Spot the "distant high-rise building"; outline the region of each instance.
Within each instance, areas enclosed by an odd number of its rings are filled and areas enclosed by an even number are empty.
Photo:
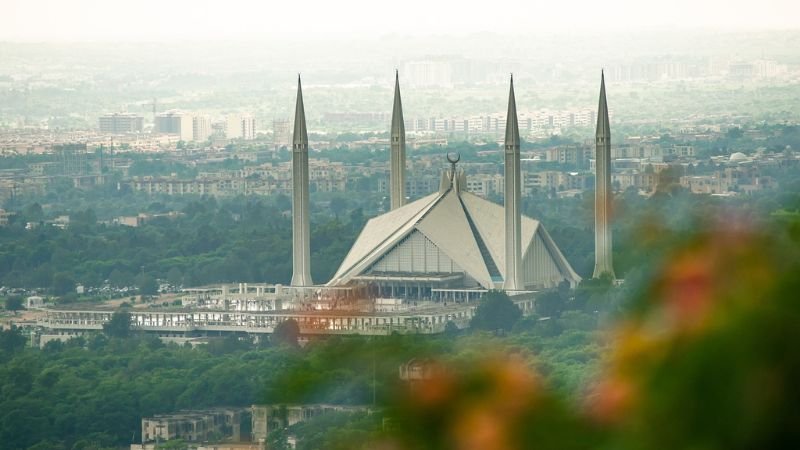
[[[276,120],[278,119],[272,121],[273,133],[273,142],[276,149],[285,146],[291,146],[291,141],[290,124],[288,120]]]
[[[411,86],[418,87],[431,87],[442,86],[447,87],[452,86],[452,66],[450,62],[446,61],[438,61],[429,60],[425,61],[411,61],[406,63],[404,67],[404,79],[407,77]]]
[[[227,122],[226,120],[221,120],[217,121],[213,121],[211,124],[211,131],[212,137],[217,138],[223,138],[226,136]]]
[[[242,116],[242,129],[243,139],[248,140],[252,140],[256,138],[256,122],[255,118],[251,115],[247,114]]]
[[[87,157],[87,147],[85,143],[81,143],[79,144],[63,144],[54,146],[54,151],[61,157],[62,171],[62,175],[78,176],[86,174],[88,170]]]
[[[194,138],[194,126],[192,116],[183,112],[173,110],[157,114],[155,117],[154,132],[157,133],[178,135],[181,140],[186,141],[192,141]]]
[[[212,130],[210,118],[206,115],[197,115],[192,117],[193,125],[193,131],[192,135],[194,141],[206,141],[212,135]]]
[[[114,134],[133,133],[142,132],[143,128],[143,117],[139,115],[130,113],[111,113],[99,117],[99,128],[101,133]]]
[[[227,117],[226,137],[229,139],[241,139],[250,140],[255,139],[256,134],[255,130],[256,126],[255,118],[249,114],[232,114]]]

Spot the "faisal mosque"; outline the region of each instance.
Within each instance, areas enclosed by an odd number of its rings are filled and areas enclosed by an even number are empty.
[[[407,204],[404,194],[406,174],[406,142],[399,79],[396,73],[390,136],[390,210],[368,221],[331,280],[324,284],[315,284],[311,277],[309,175],[309,143],[301,83],[299,75],[292,143],[292,244],[293,273],[290,285],[244,283],[186,288],[179,308],[131,309],[132,327],[172,339],[186,339],[224,333],[246,333],[258,339],[286,320],[296,320],[303,335],[328,334],[384,335],[394,333],[439,333],[450,323],[460,328],[467,327],[484,292],[503,289],[524,313],[534,310],[537,293],[566,283],[575,287],[581,280],[540,221],[521,215],[520,141],[513,77],[510,81],[503,156],[505,188],[503,206],[468,192],[466,174],[458,165],[458,154],[441,155],[451,164],[441,175],[439,190]],[[610,128],[604,79],[602,74],[596,132],[595,241],[595,265],[593,277],[614,276],[610,218],[612,194],[610,172]],[[45,316],[36,323],[41,330],[40,345],[53,338],[62,340],[99,329],[112,318],[115,308],[65,305],[47,308]]]

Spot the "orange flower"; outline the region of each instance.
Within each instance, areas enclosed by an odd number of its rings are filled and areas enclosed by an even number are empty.
[[[632,407],[636,396],[636,389],[631,381],[618,377],[611,377],[600,381],[593,389],[591,394],[587,398],[587,412],[590,417],[599,423],[604,424],[611,424],[619,422]]]
[[[464,450],[508,450],[513,448],[508,441],[508,421],[504,418],[493,413],[493,411],[485,406],[474,407],[464,412],[455,423],[451,431],[453,440],[457,449]]]
[[[666,270],[660,286],[660,296],[665,306],[669,321],[672,326],[684,329],[696,329],[705,323],[712,309],[716,289],[713,268],[716,262],[707,251],[691,251],[681,255],[674,260]]]
[[[438,372],[429,378],[421,381],[414,385],[414,390],[412,399],[419,407],[424,409],[437,407],[443,405],[449,401],[453,395],[456,387],[455,385],[457,381],[454,377],[446,372]]]

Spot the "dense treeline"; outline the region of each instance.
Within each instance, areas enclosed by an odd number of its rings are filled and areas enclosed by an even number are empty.
[[[235,340],[216,342],[200,349],[166,346],[155,338],[108,339],[102,334],[85,339],[74,339],[65,344],[53,341],[42,350],[20,347],[14,332],[4,331],[0,370],[3,389],[0,393],[0,438],[5,449],[24,449],[38,444],[39,449],[99,448],[114,447],[130,442],[132,434],[139,435],[140,417],[180,409],[222,405],[245,406],[251,404],[284,360],[279,350],[247,350]],[[87,445],[72,447],[82,441]]]
[[[91,287],[103,285],[105,280],[118,287],[139,286],[147,279],[159,278],[175,285],[199,285],[218,282],[262,282],[287,283],[291,275],[291,221],[279,207],[258,201],[247,201],[218,204],[212,200],[188,203],[177,218],[158,217],[137,228],[99,224],[92,209],[72,215],[68,229],[41,226],[33,230],[25,230],[24,223],[37,217],[36,208],[27,208],[12,226],[0,230],[0,283],[7,286],[36,287],[48,288],[57,296],[71,291],[76,283]],[[345,219],[329,218],[312,223],[312,275],[316,280],[327,281],[341,262],[363,224],[363,219],[356,209]]]
[[[220,282],[260,282],[287,283],[291,275],[291,219],[285,214],[292,206],[287,198],[280,196],[266,200],[240,197],[224,201],[202,198],[175,204],[149,203],[147,210],[157,214],[178,206],[181,214],[174,218],[158,217],[136,228],[99,223],[93,208],[72,212],[69,227],[64,230],[46,225],[26,231],[25,222],[40,223],[45,216],[39,204],[30,204],[20,209],[11,226],[0,229],[0,284],[13,287],[46,288],[58,296],[72,291],[77,283],[92,287],[102,286],[106,280],[114,287],[151,287],[157,278],[176,286],[189,286]],[[722,213],[733,209],[757,222],[776,210],[797,211],[800,206],[800,182],[786,182],[781,192],[765,192],[749,198],[723,198],[694,195],[667,179],[653,196],[645,199],[631,189],[616,195],[614,231],[616,274],[622,276],[639,267],[650,257],[632,236],[650,239],[655,230],[681,235],[688,233]],[[593,268],[593,197],[591,191],[572,198],[556,198],[549,192],[535,192],[523,200],[524,214],[540,219],[580,276],[589,277]],[[312,223],[312,277],[319,282],[328,281],[341,262],[366,221],[358,201],[339,196],[319,197]]]
[[[103,448],[128,444],[133,433],[139,443],[140,417],[184,409],[218,406],[248,406],[254,403],[284,404],[325,403],[387,406],[395,396],[398,388],[398,367],[413,358],[433,358],[466,362],[491,352],[504,353],[513,348],[529,348],[537,353],[537,365],[562,392],[578,393],[592,371],[587,369],[597,360],[598,348],[593,341],[593,333],[601,315],[574,310],[554,316],[552,321],[514,319],[513,331],[504,337],[485,332],[466,333],[453,331],[440,336],[336,337],[312,342],[303,348],[290,345],[252,344],[234,337],[219,339],[197,348],[163,345],[157,338],[134,335],[125,339],[98,334],[61,343],[51,342],[41,349],[26,347],[26,339],[16,330],[1,332],[0,340],[0,439],[8,449],[35,449]],[[106,330],[109,336],[119,334]]]

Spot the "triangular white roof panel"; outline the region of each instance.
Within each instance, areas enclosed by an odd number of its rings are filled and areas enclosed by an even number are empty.
[[[485,243],[501,275],[505,278],[505,216],[503,207],[469,192],[463,192],[461,197],[466,207]],[[527,247],[531,241],[539,225],[538,221],[522,215],[521,226],[521,235],[523,246],[522,251],[523,255]]]
[[[446,254],[457,263],[473,278],[485,286],[491,285],[491,277],[482,256],[460,201],[458,194],[455,190],[450,190],[434,208],[430,210],[416,227],[424,234]]]
[[[431,207],[439,197],[439,193],[434,193],[379,216],[370,219],[365,226],[329,284],[334,282],[345,274],[356,265],[364,261],[385,246],[393,244],[403,236],[412,230],[421,215]]]

